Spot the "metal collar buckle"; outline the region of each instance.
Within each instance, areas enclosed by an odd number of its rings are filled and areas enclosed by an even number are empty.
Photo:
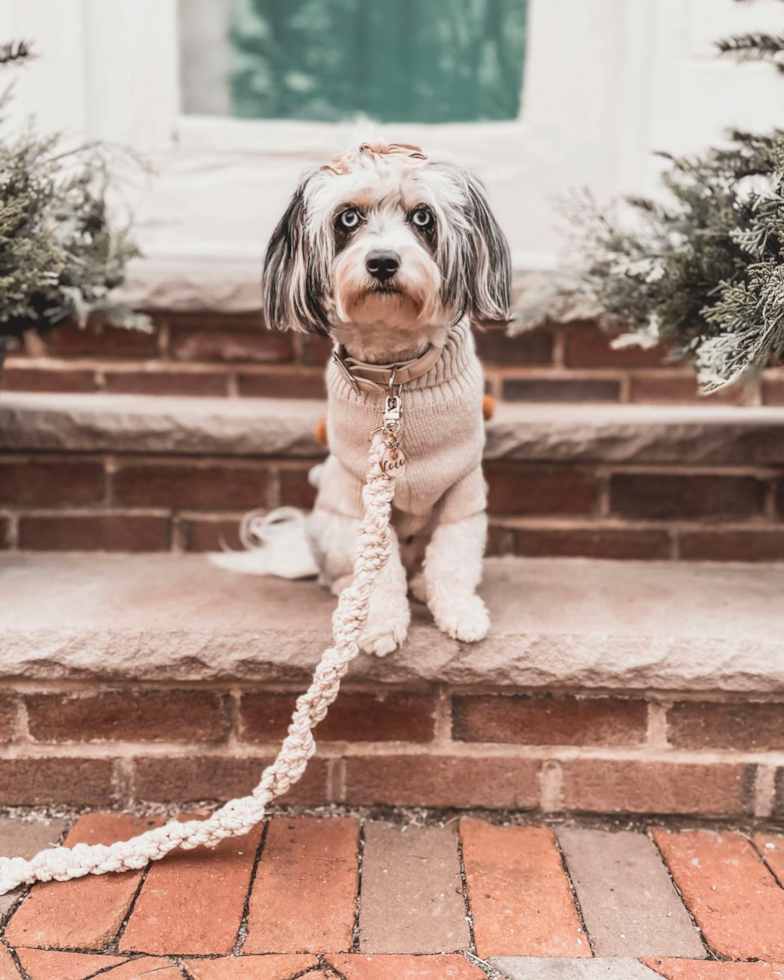
[[[332,353],[333,362],[337,365],[352,388],[357,395],[361,395],[361,390],[357,381],[341,357],[336,348]]]

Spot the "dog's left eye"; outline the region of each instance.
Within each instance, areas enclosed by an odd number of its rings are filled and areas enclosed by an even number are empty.
[[[411,218],[413,224],[420,229],[424,229],[429,227],[433,220],[431,213],[427,209],[421,208],[414,211]]]
[[[338,219],[341,226],[346,230],[353,230],[358,226],[360,219],[359,212],[355,209],[347,209],[340,214]]]

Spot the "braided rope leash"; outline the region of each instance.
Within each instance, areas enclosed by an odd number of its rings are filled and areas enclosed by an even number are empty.
[[[364,514],[355,554],[353,583],[341,593],[332,621],[333,643],[322,655],[308,690],[298,698],[286,738],[274,762],[265,771],[251,795],[230,801],[204,821],[171,822],[128,840],[107,845],[76,844],[73,848],[57,847],[42,851],[30,860],[0,857],[0,895],[28,882],[57,880],[63,881],[91,874],[97,875],[142,868],[178,847],[189,849],[204,845],[212,847],[224,839],[245,834],[263,819],[267,805],[299,780],[317,749],[312,729],[325,718],[349,666],[359,653],[359,638],[367,619],[370,596],[376,579],[389,558],[391,549],[390,516],[395,483],[383,461],[390,451],[388,434],[379,431],[372,437],[366,483],[363,489]]]

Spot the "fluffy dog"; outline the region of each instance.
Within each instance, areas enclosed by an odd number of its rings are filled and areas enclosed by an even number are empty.
[[[469,322],[507,321],[510,303],[510,265],[508,245],[491,212],[481,185],[457,165],[402,144],[364,143],[304,175],[268,246],[263,281],[264,309],[269,326],[329,336],[338,346],[327,372],[329,457],[322,472],[317,502],[308,524],[309,539],[320,569],[320,581],[338,594],[351,580],[370,433],[379,427],[386,395],[400,396],[402,404],[401,442],[408,462],[396,485],[393,508],[394,548],[372,596],[367,624],[360,642],[364,650],[385,656],[405,640],[410,620],[408,574],[414,596],[426,602],[441,630],[462,641],[479,641],[490,626],[486,607],[478,594],[487,530],[486,491],[480,468],[484,438],[482,411],[483,383]],[[421,570],[402,556],[415,537],[428,538]]]

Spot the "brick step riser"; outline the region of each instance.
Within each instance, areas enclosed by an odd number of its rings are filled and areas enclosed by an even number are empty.
[[[769,561],[784,560],[784,481],[777,467],[578,464],[489,460],[486,464],[491,525],[488,553],[619,559]],[[238,546],[237,530],[241,515],[250,509],[289,505],[311,508],[315,497],[307,472],[318,459],[262,458],[238,460],[211,456],[184,457],[124,454],[4,453],[0,455],[0,548],[15,550],[191,551],[200,552]]]
[[[108,328],[101,332],[69,326],[59,329],[41,341],[29,340],[26,351],[16,349],[8,358],[2,385],[7,391],[30,391],[230,397],[323,398],[323,368],[332,346],[326,339],[267,332],[260,316],[154,312],[154,330],[151,334]],[[780,369],[770,369],[760,380],[716,394],[709,399],[700,399],[691,367],[669,363],[665,350],[633,348],[612,350],[610,335],[601,331],[593,321],[578,321],[566,324],[553,323],[511,339],[495,328],[476,332],[477,347],[484,364],[489,390],[498,400],[514,402],[595,402],[653,404],[681,404],[700,400],[707,404],[784,405],[784,377]]]
[[[374,691],[373,687],[348,685],[316,734],[319,750],[301,783],[282,802],[536,810],[545,813],[658,813],[689,816],[779,819],[784,817],[784,700],[746,696],[631,693],[627,696],[514,690],[484,691],[455,688]],[[137,685],[122,688],[98,685],[18,682],[0,687],[0,805],[17,806],[52,804],[126,806],[138,803],[186,803],[244,795],[252,789],[283,738],[299,686]]]

